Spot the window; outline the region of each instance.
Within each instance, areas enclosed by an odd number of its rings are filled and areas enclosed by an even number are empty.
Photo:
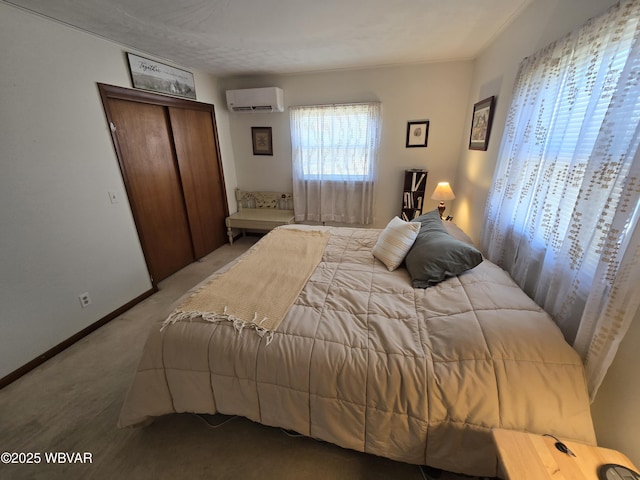
[[[640,207],[640,83],[640,1],[623,0],[606,13],[526,59],[520,65],[491,189],[487,200],[482,245],[488,258],[504,267],[519,285],[550,314],[585,361],[592,397],[597,389],[620,341],[640,304],[632,278],[639,278],[640,247],[636,233]]]
[[[381,121],[381,103],[358,103],[351,104],[291,107],[290,111],[294,189],[294,207],[296,211],[296,220],[330,221],[367,224],[373,222],[373,187],[377,160]]]
[[[372,180],[374,173],[375,147],[377,146],[375,140],[379,121],[376,104],[348,104],[344,105],[329,105],[292,108],[292,120],[296,125],[292,129],[292,142],[301,163],[302,174],[305,179],[318,180]]]

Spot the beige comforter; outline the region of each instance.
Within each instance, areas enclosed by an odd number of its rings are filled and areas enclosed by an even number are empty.
[[[185,321],[169,325],[163,332],[153,327],[120,418],[120,426],[134,425],[164,413],[183,412],[239,414],[262,424],[282,427],[345,447],[410,463],[422,464],[468,474],[494,476],[497,460],[489,429],[496,427],[551,434],[566,439],[595,443],[582,364],[574,350],[566,343],[554,322],[514,284],[503,270],[486,260],[474,269],[427,289],[413,289],[405,268],[391,272],[370,254],[380,230],[326,227],[331,233],[323,258],[275,334],[270,345],[253,331],[238,333],[230,322]]]

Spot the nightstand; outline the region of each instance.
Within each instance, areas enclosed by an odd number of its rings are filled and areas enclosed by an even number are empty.
[[[500,464],[499,471],[502,477],[508,480],[536,480],[553,479],[598,480],[598,469],[604,464],[620,464],[637,472],[638,470],[625,455],[617,451],[560,439],[575,455],[575,457],[560,451],[555,447],[556,439],[547,436],[502,429],[493,429],[492,434],[497,447]]]

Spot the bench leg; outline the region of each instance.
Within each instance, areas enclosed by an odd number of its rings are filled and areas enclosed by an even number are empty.
[[[231,227],[227,227],[227,233],[229,240],[229,244],[232,245],[233,243],[233,234],[232,229]]]

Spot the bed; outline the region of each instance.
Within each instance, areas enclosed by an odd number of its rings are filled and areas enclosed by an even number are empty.
[[[355,228],[311,227],[296,225],[275,228],[238,259],[214,274],[176,303],[176,308],[214,282],[219,282],[263,251],[266,240],[280,231],[301,236],[305,245],[310,232],[319,232],[327,238],[318,263],[311,270],[276,329],[261,329],[259,319],[251,329],[231,315],[176,317],[175,312],[152,328],[118,423],[122,427],[144,424],[154,417],[177,412],[238,415],[266,425],[280,427],[347,448],[413,464],[420,464],[471,475],[496,476],[497,456],[490,432],[495,427],[554,435],[559,438],[596,444],[582,363],[549,316],[522,292],[502,269],[485,259],[459,275],[449,276],[426,288],[414,288],[409,270],[403,265],[392,270],[371,253],[386,230]],[[459,242],[468,243],[466,235],[447,221],[441,226]],[[250,279],[244,296],[252,296]]]

